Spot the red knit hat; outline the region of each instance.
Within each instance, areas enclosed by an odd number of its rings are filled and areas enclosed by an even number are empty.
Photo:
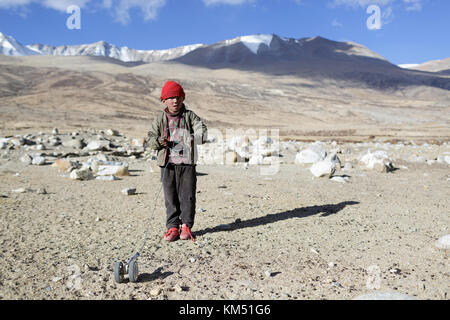
[[[163,100],[173,97],[185,97],[185,94],[183,89],[181,85],[176,82],[172,81],[167,81],[163,87],[162,90],[160,99]]]

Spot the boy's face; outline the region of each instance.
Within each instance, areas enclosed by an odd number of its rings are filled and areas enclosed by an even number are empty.
[[[180,111],[182,107],[184,99],[183,97],[171,97],[162,101],[162,102],[167,106],[169,113],[176,113]]]

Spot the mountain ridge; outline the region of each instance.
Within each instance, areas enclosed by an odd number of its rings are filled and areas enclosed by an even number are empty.
[[[261,34],[241,36],[230,39],[223,40],[213,44],[193,44],[162,50],[137,50],[126,46],[120,47],[105,41],[99,41],[90,44],[70,45],[53,46],[39,43],[28,45],[24,45],[10,36],[5,35],[0,32],[0,40],[6,39],[5,46],[0,42],[0,53],[7,55],[13,55],[17,56],[26,55],[80,55],[103,56],[120,60],[124,62],[151,62],[177,59],[199,49],[208,49],[239,44],[246,48],[250,54],[257,55],[263,55],[272,49],[272,53],[278,49],[296,46],[298,49],[312,42],[319,42],[331,44],[337,47],[347,46],[348,49],[357,49],[347,53],[353,55],[358,53],[364,55],[373,57],[382,60],[388,61],[376,53],[361,45],[353,42],[339,42],[331,40],[318,36],[297,39],[281,37],[275,34]]]

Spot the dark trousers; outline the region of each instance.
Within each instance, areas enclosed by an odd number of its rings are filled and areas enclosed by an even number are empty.
[[[196,167],[192,165],[177,165],[169,164],[166,168],[161,167],[161,179],[165,198],[166,214],[166,225],[167,229],[174,227],[178,228],[181,224],[185,224],[190,228],[192,228],[194,224],[196,197],[196,186],[197,182],[196,171]]]

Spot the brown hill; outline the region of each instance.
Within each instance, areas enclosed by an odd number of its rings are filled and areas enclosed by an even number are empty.
[[[440,85],[432,86],[419,82],[412,82],[408,85],[391,85],[383,78],[388,70],[381,70],[378,77],[350,67],[345,70],[351,77],[329,76],[336,73],[330,64],[317,69],[314,77],[297,73],[280,75],[249,70],[239,70],[228,68],[216,69],[194,66],[173,62],[160,62],[135,66],[105,58],[32,56],[26,57],[12,57],[0,56],[0,76],[1,134],[5,135],[20,131],[45,130],[55,127],[63,128],[92,127],[113,127],[133,135],[144,135],[149,123],[162,108],[159,97],[161,87],[167,79],[177,80],[185,87],[187,94],[186,104],[206,120],[210,128],[277,128],[285,138],[359,140],[377,136],[393,139],[414,138],[449,140],[450,92]],[[450,76],[437,75],[430,82],[448,84]],[[423,77],[426,73],[410,70],[401,77]]]

